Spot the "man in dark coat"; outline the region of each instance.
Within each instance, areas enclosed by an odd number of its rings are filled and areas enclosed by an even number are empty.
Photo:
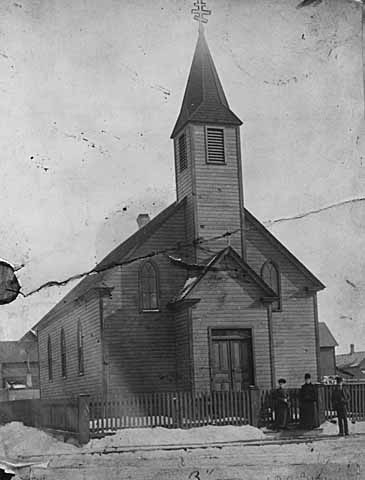
[[[286,429],[288,424],[289,418],[289,396],[287,391],[283,387],[286,382],[286,380],[282,378],[278,380],[279,386],[274,392],[274,399],[275,421],[275,425],[277,429]]]
[[[312,429],[318,427],[319,419],[318,421],[317,400],[317,391],[315,386],[311,382],[311,375],[306,372],[305,377],[305,382],[302,386],[299,394],[300,404],[300,423],[302,428],[311,430]]]
[[[339,428],[339,436],[349,435],[347,416],[347,408],[350,398],[349,394],[343,386],[343,379],[340,377],[336,377],[336,386],[332,394],[331,400],[333,408],[337,411],[337,415]]]

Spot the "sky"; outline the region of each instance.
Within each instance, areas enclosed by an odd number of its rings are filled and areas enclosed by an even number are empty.
[[[18,273],[25,295],[49,280],[62,280],[89,269],[109,251],[137,229],[136,215],[146,212],[153,216],[175,200],[173,150],[170,135],[179,111],[197,37],[197,26],[190,13],[193,2],[172,0],[62,0],[1,0],[0,57],[0,128],[2,179],[0,192],[1,232],[0,257],[24,266]],[[230,106],[243,122],[241,129],[245,204],[328,288],[319,294],[319,318],[328,324],[340,345],[337,352],[348,352],[350,342],[365,350],[365,253],[365,201],[350,202],[365,195],[365,132],[361,40],[361,6],[349,0],[324,0],[319,6],[296,9],[298,0],[209,0],[208,6],[212,11],[206,30],[207,40]],[[53,287],[0,308],[0,339],[17,339],[31,327],[76,283]],[[284,219],[318,211],[298,219]]]

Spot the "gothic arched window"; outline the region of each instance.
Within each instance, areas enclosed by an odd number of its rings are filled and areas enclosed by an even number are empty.
[[[52,348],[52,344],[50,334],[48,337],[47,351],[48,359],[48,379],[51,381],[53,378],[53,367]]]
[[[158,273],[157,268],[154,263],[148,261],[143,264],[140,269],[140,293],[141,309],[144,311],[149,311],[158,310],[159,303],[158,298]]]
[[[82,326],[80,321],[78,322],[77,333],[77,337],[78,357],[78,371],[80,375],[84,375],[84,354],[83,337]]]
[[[61,374],[64,379],[67,375],[67,371],[66,354],[66,341],[64,329],[62,327],[61,332],[60,341],[61,361]]]
[[[273,311],[281,311],[281,292],[280,275],[279,270],[276,264],[273,261],[269,260],[262,266],[261,275],[266,284],[278,295],[279,299],[272,304]]]

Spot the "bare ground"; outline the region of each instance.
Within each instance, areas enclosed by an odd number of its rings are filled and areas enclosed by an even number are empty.
[[[34,480],[62,480],[66,479],[83,480],[122,480],[126,479],[141,480],[262,480],[326,480],[365,479],[365,436],[357,435],[347,438],[333,438],[312,442],[292,444],[254,446],[228,446],[204,449],[165,451],[161,450],[106,454],[80,455],[61,455],[51,457],[47,468],[32,467],[32,472],[22,472],[22,477]]]

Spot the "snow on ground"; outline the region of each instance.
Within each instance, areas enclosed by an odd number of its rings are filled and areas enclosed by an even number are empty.
[[[152,428],[140,428],[122,429],[113,434],[100,439],[92,439],[88,444],[81,448],[63,442],[43,431],[30,427],[25,426],[19,422],[13,422],[0,427],[0,457],[9,458],[30,457],[40,455],[73,454],[93,452],[116,449],[124,447],[135,446],[177,445],[228,442],[254,440],[264,440],[269,438],[263,431],[249,425],[241,426],[210,426],[194,428],[186,430],[178,429],[169,429],[160,427]],[[337,423],[325,422],[322,426],[322,435],[336,435],[338,431]],[[350,433],[365,433],[365,422],[358,422],[354,424],[349,422]]]
[[[81,449],[58,440],[44,431],[25,426],[19,422],[12,422],[0,427],[0,457],[7,458],[14,458],[35,456],[39,455],[70,454],[81,452],[93,452],[130,446],[195,444],[211,442],[224,442],[248,440],[259,440],[265,438],[265,434],[258,429],[249,425],[241,426],[210,426],[194,428],[188,430],[176,429],[169,429],[160,427],[152,428],[142,428],[122,429],[113,434],[100,439],[93,439]]]
[[[246,425],[244,426],[210,426],[194,428],[186,430],[178,429],[168,429],[160,427],[153,428],[133,429],[123,429],[118,431],[114,434],[100,439],[92,439],[83,449],[91,451],[102,450],[106,448],[116,448],[125,446],[152,445],[167,445],[196,444],[210,442],[226,442],[244,440],[258,440],[266,438],[265,434],[260,430],[251,426]]]
[[[322,430],[322,434],[327,435],[334,435],[339,433],[338,422],[337,417],[332,420],[336,423],[334,423],[327,421],[323,424],[321,426]],[[352,423],[349,419],[348,421],[349,429],[349,433],[352,434],[364,434],[365,432],[365,421]]]
[[[63,479],[82,480],[99,480],[103,479],[114,480],[132,479],[157,480],[184,480],[198,478],[202,480],[243,479],[267,480],[282,479],[311,479],[317,478],[342,480],[346,478],[365,478],[360,472],[364,472],[365,460],[363,453],[365,446],[365,436],[351,436],[347,437],[336,437],[319,441],[296,444],[266,444],[262,446],[247,445],[243,446],[227,446],[217,449],[209,448],[189,450],[160,450],[107,455],[100,454],[94,455],[73,455],[53,458],[47,468],[32,467],[32,480],[59,480]],[[359,463],[360,476],[355,473]]]
[[[18,457],[43,454],[50,455],[58,453],[71,453],[79,451],[75,446],[59,441],[52,436],[42,431],[35,428],[25,426],[20,422],[12,422],[0,427],[0,456],[3,457],[16,459]]]

